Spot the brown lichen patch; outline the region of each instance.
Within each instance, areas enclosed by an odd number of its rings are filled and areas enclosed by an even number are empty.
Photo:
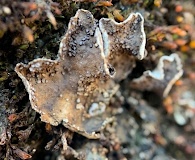
[[[75,16],[70,21],[67,33],[60,43],[59,55],[57,60],[52,60],[41,58],[32,61],[26,65],[21,63],[17,64],[15,70],[22,80],[29,94],[29,98],[32,106],[41,116],[42,121],[49,123],[56,126],[61,123],[66,127],[89,138],[97,138],[100,136],[96,132],[101,130],[108,123],[113,120],[111,118],[106,118],[105,107],[109,102],[111,97],[118,90],[118,86],[113,79],[110,78],[114,76],[115,68],[109,62],[108,53],[111,52],[103,48],[106,47],[111,50],[115,44],[110,41],[115,40],[116,39],[109,38],[109,44],[104,45],[106,42],[100,31],[104,24],[98,25],[97,20],[95,20],[90,12],[85,10],[78,10]],[[131,45],[135,44],[136,49],[127,49],[127,51],[131,52],[138,57],[143,58],[145,39],[143,29],[143,20],[140,14],[135,14],[126,20],[124,24],[124,35],[128,31],[132,29],[132,24],[127,21],[136,21],[136,15],[139,22],[140,27],[138,27],[138,31],[142,37],[139,41],[141,43],[134,42],[127,40],[126,42],[126,37],[119,38],[120,41],[124,40],[126,45]],[[133,56],[122,60],[127,61],[122,65],[118,65],[117,72],[131,72],[132,64],[128,65],[130,59],[130,60],[135,58]],[[120,60],[121,56],[117,56],[118,60]],[[128,69],[124,70],[126,64]],[[111,56],[114,57],[114,52]],[[106,28],[103,29],[108,32]],[[105,21],[107,19],[101,19]],[[119,50],[115,50],[116,53]]]
[[[178,55],[176,54],[172,54],[169,56],[164,56],[160,58],[158,65],[153,71],[145,71],[142,76],[138,78],[133,80],[131,83],[131,87],[134,88],[138,89],[143,91],[144,90],[154,91],[166,97],[169,92],[176,81],[182,76],[183,72],[181,61]]]
[[[136,56],[138,59],[142,59],[146,56],[145,53],[145,48],[146,38],[143,26],[144,20],[140,13],[133,13],[129,15],[129,16],[124,22],[118,23],[111,19],[102,18],[100,21],[100,29],[103,37],[104,45],[104,52],[106,57],[108,61],[117,71],[115,78],[116,81],[119,81],[125,78],[131,71],[135,66],[135,58],[132,56]]]

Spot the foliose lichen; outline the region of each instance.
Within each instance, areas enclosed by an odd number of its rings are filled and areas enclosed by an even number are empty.
[[[98,22],[89,11],[79,9],[75,16],[71,18],[65,37],[61,41],[59,50],[58,59],[53,60],[42,58],[35,59],[26,65],[22,63],[17,64],[15,70],[23,82],[29,94],[29,99],[34,110],[41,114],[41,120],[56,126],[61,123],[66,127],[89,138],[97,138],[100,136],[96,132],[100,131],[108,122],[112,121],[112,118],[107,118],[103,114],[104,111],[111,98],[119,88],[118,82],[127,76],[135,65],[135,58],[143,59],[145,56],[144,52],[146,43],[144,30],[143,27],[143,17],[138,13],[132,13],[124,22],[116,23],[115,21],[104,18]]]

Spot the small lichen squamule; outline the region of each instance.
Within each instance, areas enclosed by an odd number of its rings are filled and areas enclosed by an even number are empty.
[[[136,58],[142,59],[146,56],[144,55],[146,39],[143,27],[143,17],[138,13],[132,13],[123,23],[118,23],[113,20],[102,18],[97,24],[97,21],[89,11],[80,9],[71,19],[66,33],[60,44],[58,59],[53,60],[42,58],[36,59],[30,62],[26,65],[22,63],[17,64],[15,70],[23,82],[29,94],[29,98],[33,109],[40,113],[42,121],[49,123],[56,126],[61,123],[71,130],[90,138],[98,138],[99,136],[96,132],[100,131],[113,118],[104,118],[103,113],[106,108],[105,107],[109,102],[111,97],[115,94],[119,87],[117,83],[126,77],[134,67]],[[103,105],[104,109],[100,109]]]
[[[174,83],[182,76],[183,72],[182,65],[181,61],[179,57],[176,53],[174,53],[168,56],[163,56],[161,57],[157,66],[153,71],[148,70],[144,72],[142,76],[132,80],[134,81],[130,82],[130,86],[135,89],[141,90],[143,91],[144,90],[153,91],[164,97],[166,97],[171,89]],[[144,84],[145,85],[140,85],[140,84]]]

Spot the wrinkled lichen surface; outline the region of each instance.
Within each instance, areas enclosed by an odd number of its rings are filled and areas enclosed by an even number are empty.
[[[163,159],[179,159],[183,160],[194,159],[195,148],[194,143],[195,118],[194,113],[195,59],[194,55],[195,41],[194,1],[190,0],[186,1],[176,0],[165,1],[157,0],[114,0],[110,1],[100,0],[70,0],[66,1],[60,0],[19,0],[15,1],[7,0],[1,0],[0,5],[0,114],[0,159],[90,159],[94,158],[119,160],[130,159],[145,159],[150,160]],[[68,22],[79,22],[75,15],[78,9],[85,9],[93,19],[94,25],[101,35],[103,47],[97,46],[96,51],[91,54],[90,49],[91,44],[86,35],[92,32],[79,32],[81,36],[85,35],[83,41],[75,32],[79,31],[79,27]],[[43,98],[38,100],[40,104],[47,104],[45,100],[47,96],[51,95],[47,102],[53,106],[44,105],[35,109],[29,99],[28,90],[14,69],[18,62],[23,68],[20,72],[27,77],[31,77],[31,88],[37,86],[37,91],[36,95],[40,94]],[[67,107],[75,116],[69,117],[69,113],[65,115],[58,111],[60,118],[56,116],[51,108],[57,104],[65,92],[77,94],[71,94],[75,100],[73,107]],[[141,45],[142,54],[138,54],[139,48],[135,47],[143,37],[139,37],[143,32],[139,25],[135,27],[131,23],[130,19],[140,20],[135,15],[141,15],[144,20],[144,29],[146,36],[146,45]],[[64,71],[77,83],[72,80],[68,81],[68,76],[57,76],[57,71],[48,76],[56,66],[62,66],[62,64],[73,69]],[[102,69],[103,76],[94,78],[95,82],[91,79],[94,75],[83,72],[86,68],[91,71]],[[40,119],[45,111],[49,113],[45,120],[57,122],[58,126],[45,123]],[[78,56],[77,51],[80,46],[74,42],[81,41],[81,52],[85,57]],[[99,66],[91,68],[86,64],[78,64],[82,60],[91,65],[95,64]],[[75,31],[68,33],[68,24],[74,26]],[[57,84],[50,88],[44,82],[49,77],[49,84]],[[67,116],[72,121],[55,121]],[[75,90],[70,89],[68,84],[75,84]],[[34,77],[36,75],[40,75],[47,69],[48,73],[42,76]],[[78,76],[76,70],[84,75],[84,79]],[[72,125],[74,123],[80,126],[79,130]],[[85,88],[89,96],[83,95]],[[136,32],[131,32],[132,28],[137,28]],[[83,113],[82,119],[76,118]],[[90,21],[81,21],[84,25]],[[63,86],[59,81],[67,82]],[[65,87],[71,90],[62,91]],[[63,94],[59,94],[57,90],[61,90]],[[98,37],[91,36],[95,41]],[[39,64],[43,70],[38,70]],[[182,72],[183,68],[183,76],[179,79]],[[89,59],[85,58],[90,53]],[[96,54],[96,59],[91,57]],[[85,66],[82,70],[78,67]],[[73,39],[67,35],[73,35]],[[133,39],[135,43],[129,43]],[[37,73],[33,74],[25,75],[33,72]],[[52,102],[53,98],[58,101]],[[96,53],[100,50],[102,54]],[[88,138],[99,138],[94,140]],[[133,45],[135,50],[131,50]],[[79,93],[75,92],[79,88]]]
[[[144,57],[145,35],[143,28],[143,17],[139,14],[131,14],[128,19],[122,23],[118,23],[105,19],[101,19],[98,25],[96,20],[89,11],[83,10],[78,10],[75,16],[70,20],[67,32],[60,44],[59,54],[57,60],[37,59],[26,65],[18,63],[15,70],[22,79],[28,92],[32,107],[41,114],[42,121],[55,125],[62,123],[68,128],[90,138],[95,138],[99,137],[95,133],[105,126],[111,119],[94,116],[90,115],[92,109],[97,103],[96,109],[100,108],[99,110],[108,104],[111,97],[117,90],[117,84],[114,83],[125,78],[135,65],[135,56],[141,59]],[[126,60],[128,61],[121,64],[117,64]],[[125,34],[125,37],[119,36]],[[113,28],[117,28],[115,32]],[[115,77],[115,71],[117,75]],[[119,75],[123,73],[125,75]]]

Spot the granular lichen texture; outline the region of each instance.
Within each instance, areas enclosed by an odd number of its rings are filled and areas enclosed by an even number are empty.
[[[80,9],[71,19],[66,33],[60,44],[58,59],[53,60],[42,58],[36,59],[30,62],[26,65],[22,63],[17,64],[15,70],[23,82],[29,94],[31,105],[41,116],[41,120],[56,126],[61,123],[71,130],[90,138],[98,138],[99,136],[98,132],[108,123],[112,121],[112,117],[108,118],[104,114],[107,105],[112,97],[118,89],[118,85],[117,82],[125,78],[131,71],[135,65],[135,58],[142,59],[145,57],[145,35],[143,27],[143,19],[140,13],[133,13],[123,23],[116,23],[115,21],[104,18],[98,22],[89,11]]]

